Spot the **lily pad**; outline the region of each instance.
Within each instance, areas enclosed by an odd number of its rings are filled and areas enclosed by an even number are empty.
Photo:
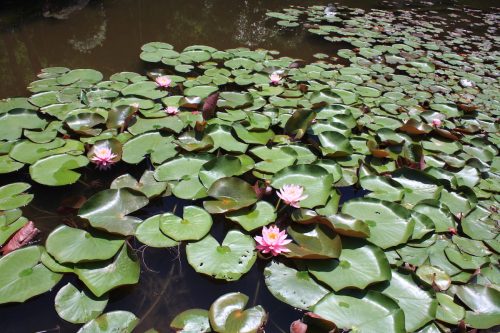
[[[160,230],[169,237],[177,241],[194,240],[198,240],[204,237],[210,230],[212,226],[212,217],[204,209],[194,206],[187,206],[183,208],[183,218],[182,218],[170,213],[163,214],[161,217]]]
[[[70,227],[65,225],[61,225],[52,231],[47,238],[46,243],[47,252],[60,263],[77,263],[87,261],[105,260],[113,257],[124,244],[124,240],[108,237],[101,235],[93,235],[87,231]]]
[[[308,273],[307,271],[298,271],[288,267],[280,263],[272,262],[265,268],[264,273],[266,285],[271,293],[280,300],[296,308],[305,309],[305,310],[310,309],[326,295],[327,295],[329,291],[314,281]]]
[[[129,188],[121,188],[119,189],[110,189],[102,191],[89,198],[79,210],[79,216],[88,220],[93,227],[122,235],[134,235],[137,225],[143,221],[136,217],[127,215],[138,210],[147,205],[149,202],[148,198],[142,193]]]
[[[138,282],[140,273],[140,265],[138,260],[135,255],[131,253],[127,246],[123,245],[121,249],[111,261],[105,261],[84,263],[76,265],[74,271],[78,277],[92,292],[95,296],[100,297],[112,289],[124,285],[135,284]]]
[[[15,302],[23,302],[30,298],[48,291],[54,287],[62,278],[62,274],[54,273],[40,263],[40,260],[43,248],[38,246],[30,246],[12,252],[0,258],[0,304]]]
[[[131,333],[134,329],[139,323],[139,319],[133,313],[126,311],[112,311],[104,314],[92,320],[83,326],[77,333],[107,333],[114,332],[127,333]]]
[[[238,280],[242,275],[250,270],[256,259],[256,253],[254,252],[255,244],[254,240],[250,237],[236,230],[230,230],[220,245],[210,234],[200,241],[188,244],[186,247],[187,258],[189,263],[197,272],[211,276],[217,279],[223,279],[229,281]]]
[[[108,303],[108,298],[106,297],[97,298],[94,296],[89,294],[85,291],[80,291],[70,283],[68,283],[59,290],[55,298],[55,307],[57,312],[60,317],[69,322],[77,324],[80,323],[86,323],[100,315]]]

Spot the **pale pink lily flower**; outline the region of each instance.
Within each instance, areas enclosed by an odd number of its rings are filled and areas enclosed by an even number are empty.
[[[298,185],[288,184],[290,185],[283,185],[283,186],[277,193],[278,197],[282,199],[286,204],[296,208],[300,208],[300,201],[305,199],[309,196],[307,195],[303,195],[303,187]]]
[[[174,106],[167,106],[169,107],[165,108],[165,112],[169,115],[177,115],[179,112],[178,108]]]
[[[435,127],[440,127],[442,125],[442,121],[439,119],[436,118],[432,120],[432,125]]]
[[[117,155],[113,153],[109,147],[101,147],[94,150],[94,157],[92,157],[91,161],[96,164],[99,169],[102,170],[109,168],[111,164],[116,163],[113,160]]]
[[[262,230],[262,236],[256,236],[255,239],[259,245],[256,246],[257,250],[258,250],[265,254],[270,252],[274,256],[291,251],[285,246],[293,240],[287,239],[287,235],[286,230],[280,231],[278,227],[274,226],[267,228],[264,226]]]
[[[160,76],[155,79],[156,84],[160,87],[164,88],[169,87],[172,81],[171,80],[169,77],[165,75],[166,76]]]
[[[271,84],[275,84],[276,85],[280,83],[281,77],[278,73],[274,72],[269,76],[269,77]]]

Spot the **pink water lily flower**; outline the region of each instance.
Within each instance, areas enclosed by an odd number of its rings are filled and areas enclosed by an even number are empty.
[[[290,250],[285,246],[293,240],[287,238],[287,234],[285,230],[281,231],[275,226],[270,226],[268,229],[264,226],[262,230],[262,236],[256,236],[255,239],[259,245],[255,246],[258,250],[265,254],[270,253],[274,256],[278,255],[285,252],[290,252]]]
[[[276,85],[280,83],[281,77],[278,73],[274,72],[269,76],[269,77],[271,84],[272,84]]]
[[[174,106],[167,106],[169,107],[165,108],[165,112],[169,115],[177,115],[179,112],[178,108]]]
[[[166,76],[160,76],[155,79],[156,84],[160,87],[164,88],[169,87],[172,81],[171,80],[169,77],[165,75]]]
[[[307,195],[303,195],[303,187],[298,185],[288,184],[290,185],[284,185],[277,193],[278,197],[282,199],[286,204],[296,208],[300,208],[300,201],[305,199],[309,196]]]
[[[94,157],[91,158],[91,161],[96,164],[99,169],[102,170],[109,168],[113,163],[115,163],[113,160],[117,155],[113,153],[111,149],[110,148],[105,146],[106,147],[101,147],[94,150]]]
[[[440,127],[442,125],[442,121],[441,120],[436,118],[437,119],[433,119],[432,121],[432,125],[435,127]]]

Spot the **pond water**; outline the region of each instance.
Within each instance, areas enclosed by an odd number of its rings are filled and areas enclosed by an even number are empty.
[[[93,68],[102,72],[105,77],[120,71],[132,71],[143,74],[148,67],[139,58],[140,46],[151,41],[169,42],[178,50],[192,44],[202,44],[224,49],[242,46],[277,50],[283,55],[311,61],[317,52],[331,54],[343,45],[334,45],[302,29],[288,30],[279,29],[265,14],[268,10],[280,10],[290,5],[309,5],[311,1],[254,0],[191,0],[187,1],[167,0],[46,1],[5,1],[0,4],[0,99],[17,96],[27,96],[26,86],[43,67],[64,66],[70,68]],[[141,333],[152,327],[166,333],[173,317],[183,310],[195,307],[207,309],[218,296],[231,291],[240,291],[250,296],[250,305],[262,304],[270,314],[266,332],[287,332],[291,322],[301,317],[301,312],[274,298],[265,287],[262,272],[266,263],[258,260],[253,269],[237,282],[219,282],[196,273],[187,263],[184,247],[165,249],[148,248],[132,242],[142,262],[140,284],[112,291],[107,310],[129,310],[142,320],[136,330]],[[133,168],[121,165],[104,174],[89,169],[80,182],[73,186],[51,188],[34,183],[31,192],[37,194],[30,205],[23,209],[24,216],[36,222],[41,232],[40,243],[56,225],[63,223],[79,223],[72,209],[63,209],[69,198],[88,197],[102,189],[106,189],[117,175],[127,173],[139,177],[147,166],[143,163]],[[79,326],[61,320],[54,309],[54,291],[34,298],[22,304],[0,305],[0,332],[11,333],[38,332],[76,332]],[[464,6],[486,9],[499,3],[495,1],[402,1],[395,3],[375,1],[345,0],[337,3],[353,7],[391,9],[418,8],[431,9],[441,13],[443,20],[447,19],[448,8]],[[141,213],[144,218],[165,211],[171,211],[177,204],[167,197]],[[0,186],[16,181],[31,182],[26,170],[22,169],[26,173],[9,174],[0,177]],[[222,220],[215,220],[212,234],[220,241],[228,226]],[[342,189],[343,201],[366,193],[353,188]],[[83,285],[76,279],[65,277],[59,285],[70,281],[78,287]],[[331,1],[314,1],[314,4],[326,4]]]

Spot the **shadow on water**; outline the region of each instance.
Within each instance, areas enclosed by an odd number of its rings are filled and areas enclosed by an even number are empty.
[[[173,44],[177,50],[193,44],[205,44],[221,49],[243,46],[254,48],[262,47],[279,50],[282,55],[311,60],[316,52],[333,53],[339,45],[335,46],[299,28],[286,30],[278,29],[272,21],[266,19],[265,12],[269,10],[279,10],[291,4],[310,5],[301,0],[241,0],[236,6],[234,0],[192,0],[188,1],[118,0],[97,1],[87,0],[57,1],[33,1],[3,1],[0,6],[0,98],[27,95],[26,86],[41,68],[52,66],[64,66],[72,68],[95,68],[107,76],[120,71],[143,72],[144,66],[138,57],[141,45],[150,41],[163,41]],[[208,308],[216,298],[227,292],[240,291],[250,296],[249,307],[261,303],[271,315],[267,327],[268,332],[287,332],[291,322],[301,316],[300,312],[274,298],[266,288],[262,272],[267,262],[258,259],[254,267],[238,281],[229,283],[215,280],[196,273],[187,262],[184,243],[177,248],[159,249],[143,247],[137,242],[131,241],[141,261],[141,279],[139,284],[112,291],[106,311],[127,310],[135,313],[142,320],[136,331],[141,332],[153,327],[162,332],[169,332],[168,325],[175,315],[189,308]],[[108,186],[117,175],[130,173],[138,178],[147,165],[143,164],[133,167],[120,163],[111,172],[101,173],[88,166],[81,182],[69,187],[50,188],[34,183],[31,192],[37,194],[31,205],[22,210],[25,216],[35,221],[42,232],[39,242],[43,244],[45,236],[56,226],[63,223],[83,226],[76,216],[76,210],[61,204],[64,200],[71,203],[71,197],[87,197]],[[68,282],[83,287],[73,275],[66,275],[53,291],[34,298],[22,304],[0,305],[0,333],[54,332],[76,332],[79,326],[68,323],[59,318],[54,308],[55,291]],[[410,1],[393,2],[348,0],[339,3],[355,7],[397,10],[410,7],[429,6],[432,2]],[[181,207],[181,203],[167,197],[156,201],[142,211],[143,218]],[[236,227],[232,222],[216,217],[212,231],[213,236],[220,241],[228,229]],[[0,186],[15,181],[30,181],[28,172],[26,167],[14,175],[0,176]],[[339,188],[342,195],[341,203],[353,197],[363,196],[368,192],[351,187]],[[495,1],[460,1],[469,6],[486,8],[495,5]],[[437,11],[459,1],[434,1]],[[330,0],[319,0],[313,4],[327,4]]]

